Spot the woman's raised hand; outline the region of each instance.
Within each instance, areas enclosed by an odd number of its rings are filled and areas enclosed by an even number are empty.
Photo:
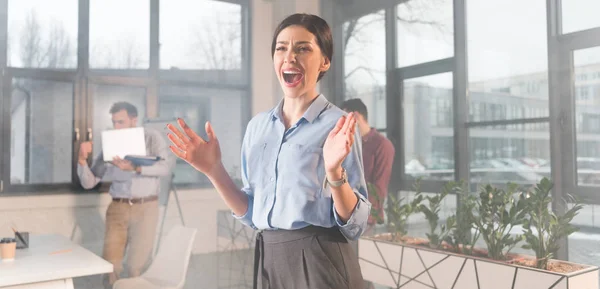
[[[350,152],[354,141],[354,136],[356,124],[356,119],[354,113],[350,113],[346,116],[342,116],[338,121],[336,125],[329,134],[325,142],[323,150],[324,160],[326,172],[330,173],[338,171],[341,167],[342,163]]]
[[[178,123],[183,132],[171,124],[166,125],[172,133],[167,134],[173,145],[170,146],[171,151],[180,158],[184,160],[197,170],[207,175],[208,175],[221,163],[221,153],[219,143],[217,138],[210,123],[206,121],[205,129],[209,138],[205,141],[193,131],[183,120],[179,118]]]

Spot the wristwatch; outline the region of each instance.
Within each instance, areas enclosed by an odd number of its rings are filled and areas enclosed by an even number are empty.
[[[345,169],[343,167],[342,170],[342,179],[340,180],[335,181],[331,181],[327,179],[327,176],[325,176],[325,178],[323,186],[324,190],[326,188],[327,184],[331,185],[333,187],[339,187],[346,183],[347,183],[347,174]]]

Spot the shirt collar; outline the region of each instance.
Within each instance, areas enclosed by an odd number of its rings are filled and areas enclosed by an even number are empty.
[[[365,140],[365,142],[369,140],[374,136],[377,131],[375,128],[370,128],[369,132],[363,137],[362,138],[364,142]]]
[[[329,102],[328,101],[323,94],[319,94],[309,107],[305,112],[302,118],[306,120],[311,123],[316,119],[327,106]],[[283,98],[278,104],[273,111],[272,116],[273,120],[281,118],[282,114],[283,102]]]

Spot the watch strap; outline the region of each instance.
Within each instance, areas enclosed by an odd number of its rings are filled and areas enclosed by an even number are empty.
[[[340,180],[332,181],[328,180],[327,176],[326,175],[324,181],[323,185],[323,189],[325,189],[327,187],[327,183],[328,184],[333,187],[339,187],[346,183],[347,183],[347,176],[346,171],[343,167],[342,170],[342,177]]]

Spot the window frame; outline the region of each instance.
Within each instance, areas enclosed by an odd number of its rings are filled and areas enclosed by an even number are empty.
[[[398,92],[397,102],[404,104],[404,83],[409,80],[424,77],[449,73],[452,73],[452,78],[454,79],[453,57],[449,58],[443,59],[395,69],[393,72],[395,74]],[[405,169],[406,157],[404,148],[405,146],[405,137],[404,133],[405,123],[404,113],[401,111],[397,120],[399,123],[398,127],[400,130],[395,132],[397,136],[401,141],[395,147],[396,154],[400,154],[402,159],[401,161],[394,164],[397,168],[401,177],[400,190],[406,191],[410,191],[414,189],[414,185],[417,179],[406,174]],[[435,129],[444,129],[451,128],[455,134],[455,127],[452,125],[448,127],[444,124],[440,124],[440,114],[447,114],[439,109],[445,107],[455,109],[454,100],[447,106],[441,105],[446,100],[440,99],[436,99],[436,112],[429,112],[434,114],[437,119],[437,126],[431,126]],[[439,192],[447,181],[423,179],[419,183],[423,192]],[[453,94],[455,93],[455,89],[453,89]]]
[[[74,182],[76,175],[76,168],[74,161],[72,165],[72,172],[71,183],[43,184],[11,184],[10,179],[10,168],[11,146],[12,137],[11,132],[11,103],[13,85],[11,81],[15,78],[25,78],[33,80],[41,80],[71,83],[73,87],[73,100],[74,112],[78,109],[77,96],[77,85],[75,73],[71,72],[64,74],[56,74],[50,71],[31,71],[28,69],[18,69],[8,68],[2,77],[2,100],[3,105],[2,116],[2,121],[3,135],[7,135],[11,137],[2,138],[2,153],[3,157],[1,162],[2,170],[1,181],[2,179],[2,194],[8,193],[23,194],[36,193],[48,191],[52,192],[64,190],[77,190],[77,183]],[[76,160],[75,145],[72,148],[72,161]],[[73,124],[76,128],[77,119],[74,113],[73,118]]]
[[[600,27],[562,34],[561,0],[546,0],[546,23],[548,58],[548,108],[543,109],[548,117],[539,117],[539,112],[529,117],[524,109],[515,108],[512,118],[489,121],[481,117],[469,118],[467,19],[467,0],[454,0],[454,56],[450,62],[454,73],[454,136],[455,180],[470,180],[469,171],[469,129],[474,127],[507,125],[513,127],[516,133],[531,128],[544,130],[548,126],[550,137],[551,178],[554,183],[552,207],[558,215],[566,209],[561,199],[568,193],[583,200],[588,204],[600,205],[600,198],[595,187],[577,185],[575,169],[577,120],[579,118],[574,110],[575,89],[573,89],[572,52],[574,50],[600,46]],[[329,12],[334,21],[334,28],[351,19],[355,19],[382,9],[386,10],[386,39],[387,83],[390,84],[397,80],[395,66],[397,60],[395,38],[396,28],[394,24],[395,16],[395,6],[404,1],[398,0],[378,0],[368,1],[368,5],[361,1],[346,3],[340,0],[336,0],[334,9],[325,5],[324,11]],[[386,128],[387,135],[396,147],[396,154],[390,186],[390,191],[413,190],[412,185],[404,181],[404,157],[402,147],[402,129],[400,119],[402,107],[399,97],[398,85],[387,85],[386,98],[388,108]],[[423,191],[438,192],[445,183],[426,181],[420,184]],[[556,257],[568,261],[568,244],[565,238]],[[331,83],[329,89],[338,95],[343,95],[343,85]],[[343,71],[343,61],[333,67],[337,80]],[[476,191],[481,184],[469,183],[471,191]],[[338,104],[342,101],[339,97],[335,99]],[[504,188],[505,184],[493,184]],[[476,114],[484,115],[482,110]],[[486,109],[479,106],[477,110]],[[461,201],[457,199],[460,206]]]
[[[533,128],[537,131],[548,129],[550,137],[551,179],[555,185],[553,189],[553,211],[558,214],[564,213],[566,209],[562,200],[568,193],[590,205],[600,205],[600,198],[597,187],[578,185],[576,171],[577,132],[581,132],[582,127],[576,127],[581,118],[574,110],[575,91],[572,81],[577,76],[573,75],[572,51],[592,47],[600,46],[600,27],[562,34],[561,0],[545,0],[547,46],[548,52],[548,83],[535,85],[530,88],[536,91],[546,84],[549,91],[547,106],[530,116],[526,109],[518,107],[512,108],[511,119],[489,121],[484,117],[486,108],[480,105],[470,110],[469,103],[467,24],[467,0],[454,0],[454,56],[451,63],[454,74],[454,136],[455,180],[470,180],[469,129],[480,126],[507,126],[517,133]],[[382,9],[386,10],[386,71],[387,77],[386,102],[387,106],[386,131],[388,137],[396,147],[396,153],[390,185],[390,192],[397,192],[401,190],[413,191],[412,184],[403,179],[404,171],[404,154],[402,146],[402,128],[400,122],[402,107],[399,97],[398,85],[388,85],[397,81],[395,69],[397,60],[396,47],[395,6],[404,1],[398,0],[344,1],[342,0],[322,1],[322,10],[326,19],[333,19],[334,41],[337,55],[342,55],[343,49],[340,45],[341,24],[352,19],[356,19]],[[335,104],[341,104],[344,93],[343,80],[344,61],[336,61],[332,67],[335,82],[328,83],[329,94],[334,96]],[[442,189],[444,182],[425,181],[420,183],[423,191],[438,192]],[[568,241],[563,238],[556,259],[568,260]],[[479,183],[470,183],[469,188],[473,192],[478,190]],[[493,185],[504,188],[506,184],[491,183]],[[469,112],[473,113],[473,118],[469,117]],[[457,198],[459,207],[462,201]],[[588,92],[595,95],[596,90]],[[545,116],[539,118],[541,112]]]
[[[206,99],[199,98],[194,101],[188,101],[177,99],[182,97],[180,97],[173,95],[162,95],[158,94],[158,101],[159,105],[162,103],[181,103],[183,102],[191,104],[205,104],[204,109],[204,113],[209,121],[212,117],[210,109],[206,108],[212,105],[210,98]],[[203,188],[210,187],[210,182],[205,176],[199,182],[195,182],[175,183],[173,180],[173,185],[180,189],[184,189]],[[186,162],[178,157],[175,161],[175,165],[180,164],[185,164]],[[160,116],[160,112],[159,118],[164,119],[167,117]],[[161,96],[166,98],[161,101]]]
[[[0,196],[39,195],[74,193],[100,193],[108,191],[109,183],[102,183],[91,190],[84,190],[79,183],[77,175],[77,153],[80,142],[86,139],[87,128],[92,128],[93,118],[92,95],[89,91],[93,85],[113,85],[146,87],[146,115],[149,119],[158,117],[159,89],[162,85],[190,85],[220,89],[242,91],[242,110],[241,132],[243,137],[246,126],[251,117],[252,88],[251,77],[251,24],[250,17],[252,9],[251,1],[237,0],[216,0],[241,6],[241,14],[242,43],[241,47],[242,65],[241,70],[236,70],[241,76],[237,81],[223,82],[221,75],[230,71],[179,70],[173,77],[169,77],[170,72],[160,68],[159,63],[159,14],[160,0],[150,0],[150,22],[148,27],[150,31],[149,44],[150,61],[148,69],[90,69],[89,64],[90,2],[95,0],[78,0],[77,67],[72,69],[22,68],[7,67],[7,41],[8,17],[7,13],[0,13],[0,69],[2,73],[0,87],[0,110],[3,114],[0,120],[0,130],[3,135],[10,136],[11,124],[10,106],[12,78],[19,77],[43,80],[65,81],[73,83],[73,154],[71,183],[57,184],[10,184],[10,145],[11,137],[3,138],[0,142]],[[201,183],[177,184],[177,188],[188,189],[213,187],[209,184]],[[0,0],[0,10],[7,11],[9,0]],[[80,137],[78,141],[74,139],[78,129]],[[210,76],[208,81],[198,75]]]

